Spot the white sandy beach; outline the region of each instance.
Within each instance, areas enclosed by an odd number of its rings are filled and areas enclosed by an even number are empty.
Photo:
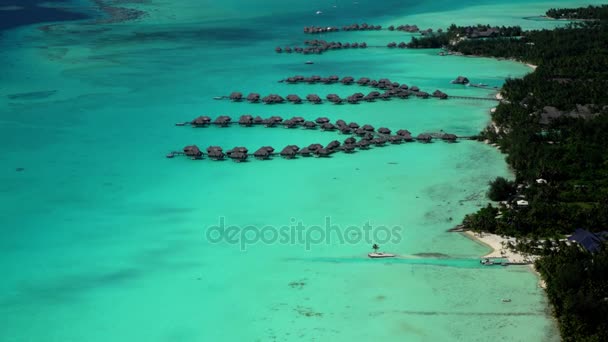
[[[483,256],[486,258],[505,258],[509,260],[509,262],[516,263],[533,263],[534,257],[523,255],[506,247],[509,242],[515,243],[515,238],[506,238],[495,234],[485,233],[480,234],[467,231],[463,232],[466,236],[491,248],[491,252]]]

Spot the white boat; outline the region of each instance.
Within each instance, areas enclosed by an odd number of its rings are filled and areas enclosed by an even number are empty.
[[[371,252],[373,253],[369,253],[368,256],[370,258],[389,258],[396,257],[396,255],[394,254],[379,252]]]

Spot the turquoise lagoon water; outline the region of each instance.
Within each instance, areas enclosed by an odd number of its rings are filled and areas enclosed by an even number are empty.
[[[230,0],[201,4],[195,1],[151,2],[125,5],[149,12],[139,21],[116,24],[56,23],[49,32],[26,26],[6,33],[0,42],[3,69],[0,98],[0,219],[3,280],[0,284],[1,341],[96,341],[317,340],[348,341],[374,338],[389,341],[484,341],[495,339],[509,341],[554,340],[559,339],[536,278],[527,268],[480,268],[476,259],[488,249],[447,230],[487,201],[483,193],[490,178],[510,175],[502,154],[477,142],[414,144],[378,148],[348,156],[241,163],[164,159],[164,154],[188,144],[250,147],[300,145],[345,138],[337,133],[264,128],[194,129],[172,125],[202,114],[326,117],[418,132],[443,130],[461,135],[473,135],[486,125],[492,101],[397,100],[363,105],[254,105],[211,100],[230,91],[290,94],[351,94],[359,88],[336,85],[286,85],[276,81],[295,74],[385,77],[429,90],[441,89],[450,94],[492,97],[492,91],[454,86],[448,82],[462,73],[475,81],[499,86],[506,77],[520,77],[531,70],[515,62],[476,58],[441,57],[433,50],[410,51],[377,49],[332,52],[320,56],[276,55],[273,47],[303,42],[303,24],[408,23],[441,28],[456,23],[520,24],[528,28],[553,26],[559,23],[520,19],[540,14],[555,2],[471,1],[422,3],[395,1],[313,1],[294,4],[281,1],[249,2]],[[306,248],[300,243],[251,244],[244,251],[235,244],[207,242],[205,232],[223,218],[226,225],[244,226],[324,225],[327,218],[343,232],[349,225],[401,226],[400,241],[381,245],[405,258],[388,262],[366,259],[369,243],[322,242]],[[337,33],[326,39],[376,42],[409,40],[409,34],[369,33]]]

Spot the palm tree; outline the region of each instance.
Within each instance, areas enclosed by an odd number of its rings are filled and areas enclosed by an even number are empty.
[[[374,250],[376,254],[377,252],[380,247],[378,245],[374,243],[372,247]]]

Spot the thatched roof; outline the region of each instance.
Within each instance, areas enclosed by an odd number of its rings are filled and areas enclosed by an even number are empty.
[[[230,99],[235,101],[239,101],[243,98],[243,94],[240,92],[232,92],[229,97]]]
[[[191,121],[191,124],[194,126],[204,126],[209,124],[211,120],[211,118],[207,116],[200,116]]]
[[[310,129],[312,128],[316,128],[317,126],[317,124],[311,121],[306,121],[303,123],[303,127],[306,128]]]
[[[432,136],[430,134],[426,133],[422,133],[417,136],[417,140],[425,142],[430,142],[432,140]]]
[[[254,157],[262,159],[265,159],[269,157],[270,155],[270,154],[267,149],[266,149],[263,147],[254,152]]]
[[[188,156],[193,157],[201,157],[203,154],[201,150],[195,145],[188,145],[183,148],[184,153]]]
[[[463,76],[458,76],[456,79],[451,82],[451,83],[456,84],[467,84],[469,83],[469,79]]]

